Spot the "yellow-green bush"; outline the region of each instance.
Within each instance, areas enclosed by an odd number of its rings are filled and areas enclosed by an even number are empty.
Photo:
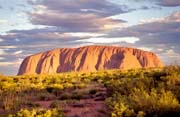
[[[63,110],[60,110],[55,108],[53,109],[46,110],[44,109],[34,109],[30,110],[26,109],[23,109],[18,112],[17,113],[8,115],[8,117],[64,117],[64,115],[62,111]]]
[[[180,76],[179,78],[180,73],[179,69],[180,67],[173,67],[171,66],[170,68],[158,69],[157,70],[151,69],[147,69],[143,70],[135,71],[137,73],[130,73],[134,70],[129,70],[130,74],[129,72],[126,76],[126,74],[121,73],[120,78],[114,78],[106,82],[105,83],[106,88],[107,86],[109,96],[106,100],[106,102],[112,113],[112,116],[116,117],[123,116],[162,116],[166,115],[167,116],[180,115],[180,106],[179,102],[180,98],[180,90],[179,86]],[[167,70],[170,69],[171,73]]]
[[[106,103],[112,113],[112,116],[116,117],[117,116],[147,116],[151,115],[158,116],[162,116],[166,114],[167,116],[171,114],[180,115],[179,101],[180,101],[180,66],[171,66],[163,68],[149,68],[125,70],[111,70],[103,71],[88,73],[76,72],[56,74],[29,75],[17,76],[0,76],[0,108],[3,108],[7,110],[13,110],[17,105],[13,102],[18,102],[18,107],[22,107],[21,103],[24,99],[28,100],[29,96],[39,99],[47,100],[47,97],[49,100],[54,99],[71,99],[72,94],[65,95],[67,94],[62,92],[65,91],[72,92],[72,90],[84,88],[89,84],[99,84],[104,85],[107,89],[108,95],[106,101]],[[13,90],[16,92],[12,95],[5,95],[6,93]],[[76,95],[73,97],[80,99],[81,95]],[[31,110],[25,110],[27,113]],[[51,112],[48,111],[47,114]],[[11,98],[16,97],[18,98]]]

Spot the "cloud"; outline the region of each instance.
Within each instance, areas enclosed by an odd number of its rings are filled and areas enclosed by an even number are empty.
[[[15,30],[11,31],[5,35],[0,35],[0,38],[4,39],[4,43],[8,42],[7,43],[7,44],[10,43],[15,42],[13,43],[18,45],[23,43],[25,44],[29,44],[30,46],[31,42],[34,43],[43,41],[47,41],[51,40],[62,39],[59,41],[62,41],[66,39],[77,38],[77,36],[73,36],[70,34],[62,32],[58,32],[58,30],[41,29],[34,29],[30,30]]]
[[[17,48],[17,46],[1,46],[0,44],[0,48],[3,49],[8,49]]]
[[[160,18],[153,18],[146,20],[140,20],[139,24],[143,24],[152,23],[163,23],[176,22],[180,22],[180,11],[179,13],[178,11],[173,13],[169,16]]]
[[[169,44],[174,43],[174,44],[179,42],[180,44],[179,36],[180,38],[180,12],[176,12],[165,18],[161,18],[150,21],[145,22],[136,26],[129,28],[139,34],[140,37],[144,39],[139,43],[143,43],[143,40],[146,43],[157,44],[161,44],[163,42],[165,44]]]
[[[75,41],[78,42],[83,42],[81,43],[87,42],[85,43],[89,42],[88,43],[100,44],[103,43],[101,44],[114,43],[118,43],[122,42],[131,43],[136,43],[134,42],[139,41],[139,39],[135,37],[128,37],[114,38],[106,38],[100,37],[102,38],[99,37],[97,38],[92,38],[80,40]]]
[[[0,57],[0,60],[4,60],[5,58],[4,57]]]
[[[107,34],[99,33],[67,33],[65,34],[69,34],[73,36],[82,37],[97,37],[106,35]]]
[[[170,7],[180,6],[180,1],[178,0],[159,0],[159,3],[158,4],[163,6]]]
[[[123,26],[127,22],[119,19],[114,19],[110,16],[130,12],[134,9],[130,9],[125,5],[117,5],[113,3],[106,0],[97,1],[97,0],[65,0],[27,0],[28,2],[35,9],[31,12],[28,12],[30,23],[38,25],[46,25],[42,28],[23,30],[11,30],[5,34],[1,34],[0,37],[3,41],[0,43],[0,47],[2,48],[4,52],[11,54],[12,55],[4,55],[5,58],[9,60],[15,57],[19,57],[23,58],[27,55],[36,53],[42,51],[44,51],[55,48],[64,47],[78,46],[80,45],[91,44],[90,42],[80,41],[82,40],[86,40],[94,38],[98,38],[99,39],[105,35],[104,31],[109,31],[109,30]],[[126,41],[118,41],[121,42],[128,42]],[[122,40],[124,39],[119,39]]]
[[[160,56],[161,56],[163,61],[167,64],[175,64],[173,63],[177,64],[180,64],[179,60],[180,58],[180,53],[176,52],[175,51],[175,50],[171,48],[168,48],[164,50],[165,51],[161,53]]]
[[[22,61],[22,59],[17,59],[17,60],[9,62],[0,62],[0,66],[11,66],[9,65],[14,66],[18,66]]]
[[[180,54],[176,53],[173,49],[170,49],[166,50],[166,54],[165,52],[164,54],[170,57],[179,57],[180,59]]]
[[[17,55],[22,53],[24,51],[20,50],[15,52],[14,51],[14,55]]]
[[[13,60],[5,61],[1,62],[0,60],[0,72],[6,75],[16,75],[18,71],[18,67],[19,67],[22,61],[22,59],[16,59],[14,58]],[[1,60],[6,60],[6,58],[5,58]]]
[[[3,35],[0,35],[0,39],[1,37],[3,41],[0,44],[0,49],[1,47],[0,53],[1,57],[4,57],[3,61],[4,62],[0,64],[4,66],[7,65],[9,65],[10,63],[7,64],[7,61],[5,60],[12,61],[18,58],[24,58],[29,55],[35,54],[36,53],[45,51],[50,50],[54,48],[65,47],[69,47],[76,46],[81,44],[83,43],[77,43],[72,41],[79,40],[88,38],[92,37],[101,36],[104,34],[94,33],[78,33],[72,32],[74,33],[64,32],[62,31],[57,28],[52,27],[48,27],[48,28],[39,29],[23,30],[12,30]]]
[[[27,21],[31,23],[30,29],[28,25],[21,24],[23,28],[17,28],[21,30],[11,30],[3,34],[0,34],[0,65],[12,70],[12,67],[18,69],[16,68],[20,65],[20,61],[27,56],[38,52],[45,51],[55,48],[64,47],[77,47],[81,46],[98,44],[99,45],[110,45],[127,46],[134,47],[154,52],[158,54],[164,61],[168,63],[170,59],[172,60],[177,59],[177,56],[179,56],[180,50],[179,44],[180,42],[179,38],[180,36],[180,12],[176,12],[167,17],[158,18],[154,18],[147,20],[141,20],[138,24],[130,26],[127,21],[120,19],[122,14],[128,13],[137,10],[145,10],[150,11],[153,9],[164,10],[163,6],[178,6],[178,1],[174,0],[158,0],[158,6],[157,1],[153,1],[151,5],[148,0],[139,4],[128,5],[132,1],[125,2],[118,0],[118,4],[113,3],[111,0],[26,0],[30,4],[18,4],[18,8],[23,10],[25,14],[23,17],[29,16]],[[0,26],[8,22],[0,20]],[[19,14],[18,18],[22,18],[22,14]],[[15,11],[17,11],[17,7],[14,7]],[[4,68],[0,67],[0,72]],[[131,20],[137,20],[138,18],[134,17],[136,18]],[[147,17],[143,13],[143,17]],[[32,12],[31,9],[35,9]],[[122,5],[128,3],[127,5]],[[113,16],[118,16],[116,18]]]
[[[113,30],[107,34],[107,38],[129,37],[136,37],[140,39],[140,40],[135,42],[134,46],[138,48],[142,48],[146,47],[146,51],[148,47],[149,48],[154,52],[158,54],[165,63],[169,63],[169,61],[178,59],[177,58],[179,54],[180,56],[180,47],[179,45],[180,41],[179,36],[180,38],[180,12],[175,12],[170,15],[166,17],[161,18],[151,19],[139,22],[139,24],[123,28],[119,29]]]
[[[154,49],[147,47],[145,47],[141,46],[143,47],[138,47],[138,49],[140,49],[148,51],[152,51]]]
[[[166,41],[167,38],[173,37],[177,39],[180,33],[180,12],[175,12],[169,16],[162,18],[151,19],[149,20],[141,21],[139,24],[128,27],[125,28],[112,30],[109,34],[109,37],[116,37],[131,36],[143,38],[147,38],[145,37],[152,38],[150,37],[159,38],[154,40],[160,41],[159,40],[159,39],[162,35],[164,39],[165,38],[163,42]]]
[[[68,14],[59,13],[55,14],[41,15],[36,14],[32,14],[32,20],[31,18],[32,23],[36,24],[45,25],[53,26],[57,26],[62,28],[62,30],[69,32],[94,32],[108,30],[112,28],[118,24],[123,23],[125,23],[121,20],[116,20],[108,18],[99,18],[99,17],[95,15],[85,14],[86,15],[78,14]],[[59,15],[60,14],[62,15]]]
[[[6,66],[19,64],[17,62],[13,63],[15,62],[0,62],[0,66]]]
[[[4,25],[4,24],[8,23],[8,21],[4,19],[0,19],[0,25]]]
[[[152,6],[146,5],[148,6],[140,6],[142,7],[135,9],[138,10],[152,10],[150,9],[157,10],[161,10],[163,8],[160,6],[154,6],[156,5]]]
[[[34,2],[34,5],[36,5],[36,9],[42,11],[44,10],[61,11],[65,13],[72,13],[89,14],[96,14],[96,15],[104,17],[105,16],[111,16],[116,14],[128,12],[131,9],[128,9],[128,7],[124,5],[117,5],[108,1],[109,0],[103,0],[99,1],[95,0],[85,0],[87,1],[81,0],[60,0],[62,1],[56,0],[47,0],[41,1],[43,0],[38,0]]]
[[[106,0],[100,0],[102,1],[94,0],[78,0],[74,1],[70,0],[60,0],[62,1],[56,0],[46,0],[42,1],[38,0],[35,2],[30,3],[36,6],[34,12],[29,13],[29,17],[31,22],[36,25],[43,25],[60,27],[63,30],[69,32],[94,32],[108,30],[113,28],[118,25],[121,26],[121,24],[125,23],[125,21],[117,19],[113,19],[109,17],[119,14],[126,13],[132,11],[132,9],[129,9],[127,6],[123,5],[117,5]]]
[[[57,39],[65,40],[66,38],[66,40],[73,39],[78,39],[97,36],[103,35],[103,33],[89,32],[69,32],[63,31],[60,29],[56,27],[48,27],[39,29],[23,30],[12,30],[8,32],[8,33],[4,35],[0,35],[0,38],[7,40],[5,41],[10,40],[12,40],[10,41],[14,40],[19,43],[24,40],[24,41],[31,40],[36,41],[34,42],[39,41],[52,39],[56,40]]]
[[[146,46],[149,47],[155,46],[162,43],[168,45],[167,47],[173,45],[178,46],[177,43],[180,43],[180,41],[178,37],[180,37],[180,29],[179,25],[180,21],[180,12],[176,12],[167,17],[161,18],[151,19],[139,22],[139,24],[128,27],[120,28],[116,28],[109,30],[105,32],[72,32],[64,31],[60,28],[53,26],[48,27],[39,29],[23,30],[14,30],[10,31],[5,35],[0,35],[0,36],[4,41],[0,43],[1,48],[16,48],[20,49],[15,51],[23,50],[24,54],[28,54],[35,53],[39,51],[43,51],[46,47],[45,51],[46,50],[58,47],[67,47],[81,45],[82,43],[89,44],[109,43],[114,44],[118,42],[120,44],[124,44],[128,46],[128,44],[133,44],[137,45],[136,47]],[[4,45],[8,45],[9,46],[4,46]]]
[[[2,49],[0,49],[0,55],[2,55],[6,54],[4,50]]]

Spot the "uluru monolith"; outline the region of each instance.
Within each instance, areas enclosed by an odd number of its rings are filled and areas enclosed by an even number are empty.
[[[151,52],[145,51],[138,49],[125,47],[107,46],[84,46],[86,47],[72,48],[61,48],[43,52],[26,57],[23,61],[19,69],[18,75],[29,74],[41,74],[45,73],[47,74],[65,72],[75,71],[90,72],[101,70],[114,69],[123,69],[140,68],[159,67],[163,67],[163,64],[157,56],[157,55]]]

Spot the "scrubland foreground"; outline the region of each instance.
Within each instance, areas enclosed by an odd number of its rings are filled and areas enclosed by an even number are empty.
[[[40,75],[9,76],[0,76],[0,117],[63,117],[65,116],[70,117],[110,117],[108,116],[117,117],[130,117],[157,116],[180,116],[180,66],[169,66],[162,68],[136,69],[126,70],[114,70],[102,71],[89,73],[85,73],[77,72],[56,74],[48,75],[44,74]]]

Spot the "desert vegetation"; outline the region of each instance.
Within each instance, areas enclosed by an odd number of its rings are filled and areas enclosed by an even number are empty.
[[[180,68],[176,66],[170,66],[163,69],[151,70],[140,70],[136,72],[129,71],[126,75],[121,78],[116,77],[105,83],[109,91],[109,95],[107,99],[106,98],[106,102],[109,107],[111,111],[111,116],[113,117],[126,116],[172,116],[179,115],[180,113],[180,107],[179,102],[180,98],[179,96],[180,90],[179,88]]]
[[[137,69],[123,70],[111,70],[88,73],[76,72],[56,74],[46,75],[48,74],[34,75],[10,76],[0,76],[0,116],[4,117],[32,117],[36,116],[41,117],[47,117],[51,116],[55,117],[72,116],[85,116],[87,115],[96,116],[129,117],[136,116],[140,117],[145,116],[176,116],[180,115],[180,66],[169,66],[168,67],[160,68]]]

